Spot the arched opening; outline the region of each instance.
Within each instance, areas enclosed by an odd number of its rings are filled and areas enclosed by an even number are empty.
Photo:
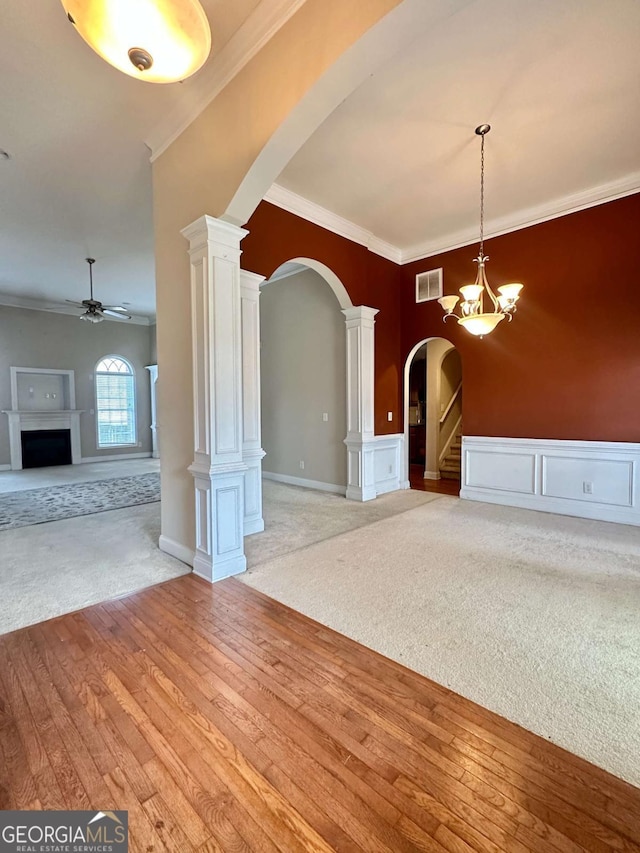
[[[406,360],[404,374],[405,478],[412,488],[455,494],[459,494],[461,469],[462,406],[462,367],[459,353],[449,340],[437,337],[424,339],[413,347]]]
[[[260,305],[262,444],[266,454],[263,464],[264,478],[344,494],[347,487],[347,449],[344,442],[347,432],[347,397],[345,319],[341,309],[353,306],[348,293],[336,275],[325,265],[308,258],[295,258],[279,267],[261,287]]]

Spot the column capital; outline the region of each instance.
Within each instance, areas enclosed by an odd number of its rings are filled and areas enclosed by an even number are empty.
[[[240,242],[249,232],[245,229],[220,219],[207,215],[203,215],[181,230],[181,234],[190,242],[190,251],[196,251],[211,243],[239,251]]]
[[[345,316],[347,323],[358,324],[356,323],[371,322],[375,322],[375,317],[378,312],[379,314],[379,309],[372,308],[367,306],[361,305],[341,310]]]
[[[260,290],[260,285],[265,281],[266,277],[246,270],[240,269],[240,277],[241,287],[248,291],[255,291],[259,296]]]

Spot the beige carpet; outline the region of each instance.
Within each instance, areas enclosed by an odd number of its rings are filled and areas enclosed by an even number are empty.
[[[240,580],[605,768],[640,786],[640,529],[439,497],[422,506],[254,566]]]
[[[0,532],[0,634],[135,591],[189,572],[189,567],[158,550],[157,543],[160,531],[160,503],[156,503],[14,529]]]

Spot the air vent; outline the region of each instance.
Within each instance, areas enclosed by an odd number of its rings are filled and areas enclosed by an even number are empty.
[[[443,296],[443,272],[442,268],[427,271],[416,275],[416,303],[424,302],[434,300]]]

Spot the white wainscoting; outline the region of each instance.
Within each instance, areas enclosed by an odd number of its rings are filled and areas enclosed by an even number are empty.
[[[519,439],[464,436],[462,440],[462,481],[461,498],[495,503],[612,522],[640,525],[640,443]]]
[[[375,435],[374,470],[376,494],[379,495],[404,488],[408,488],[408,484],[401,483],[401,473],[403,469],[405,439],[404,434]]]

